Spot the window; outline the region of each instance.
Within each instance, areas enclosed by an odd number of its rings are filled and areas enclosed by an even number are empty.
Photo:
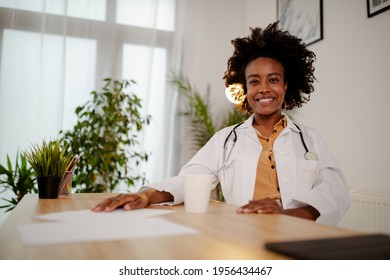
[[[151,48],[147,46],[141,46],[129,44],[125,44],[123,50],[123,72],[124,77],[132,77],[137,83],[135,91],[144,102],[143,108],[145,113],[153,115],[149,126],[145,128],[142,142],[144,149],[149,151],[158,151],[160,148],[160,141],[156,141],[156,135],[164,135],[164,111],[166,99],[165,91],[166,87],[167,51],[163,48]],[[164,177],[163,170],[165,159],[161,156],[157,156],[156,152],[154,156],[149,159],[148,166],[149,181],[153,182]],[[144,65],[141,69],[132,65]],[[147,99],[148,91],[150,94]]]
[[[86,19],[93,20],[106,21],[106,0],[32,0],[0,0],[0,7],[22,10],[41,13],[45,13],[49,14],[67,16]]]
[[[170,31],[174,31],[175,17],[175,2],[171,0],[161,0],[156,2],[155,0],[118,0],[117,5],[116,22],[122,24],[133,26],[136,26],[148,28],[154,28],[162,30]]]
[[[175,30],[175,0],[34,0],[0,0],[1,57],[0,66],[0,142],[0,161],[5,162],[7,153],[13,160],[18,149],[24,149],[34,142],[57,135],[60,130],[72,128],[75,121],[74,111],[76,106],[81,105],[88,99],[90,91],[101,89],[103,78],[110,77],[116,79],[135,79],[138,85],[136,92],[143,100],[145,114],[152,114],[152,122],[145,132],[143,146],[146,151],[154,151],[148,163],[148,179],[152,181],[164,177],[157,165],[165,160],[155,153],[163,149],[148,134],[164,133],[165,115],[172,113],[167,110],[167,74],[172,56],[172,42]]]

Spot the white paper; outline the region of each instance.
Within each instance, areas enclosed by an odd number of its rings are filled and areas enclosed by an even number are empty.
[[[129,211],[125,211],[118,209],[112,212],[95,212],[89,210],[83,210],[59,212],[33,216],[33,218],[45,221],[40,223],[22,224],[17,226],[19,234],[23,243],[31,246],[40,245],[59,244],[87,242],[117,240],[175,235],[192,234],[196,234],[197,230],[155,217],[173,212],[172,210],[156,209],[141,209]]]
[[[124,221],[119,219],[113,220],[101,220],[62,222],[49,222],[18,225],[18,229],[22,242],[26,245],[34,246],[39,245],[60,244],[86,242],[102,241],[119,240],[135,238],[141,238],[190,234],[196,234],[197,231],[189,227],[180,225],[175,223],[158,218],[149,218],[145,219],[138,219],[134,222]]]
[[[37,219],[51,221],[60,221],[71,222],[80,221],[101,220],[99,221],[108,220],[115,220],[130,221],[136,219],[140,219],[144,218],[153,217],[174,212],[173,210],[143,208],[141,209],[126,211],[120,209],[110,212],[94,212],[88,209],[86,210],[77,210],[73,211],[57,212],[39,215],[33,216],[34,219]]]

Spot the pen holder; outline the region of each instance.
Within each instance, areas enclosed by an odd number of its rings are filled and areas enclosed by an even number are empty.
[[[72,192],[72,181],[73,171],[66,171],[63,177],[62,178],[60,185],[59,194],[62,195],[70,195]]]

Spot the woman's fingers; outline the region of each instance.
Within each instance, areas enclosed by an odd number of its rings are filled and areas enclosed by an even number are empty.
[[[137,194],[121,194],[114,197],[103,200],[103,201],[91,209],[92,211],[96,212],[100,212],[104,211],[106,212],[110,212],[118,208],[123,207],[126,209],[124,210],[136,209],[131,207],[133,207],[133,202],[138,200],[141,197]],[[138,208],[141,208],[142,203],[140,203]],[[147,205],[143,206],[144,207]]]
[[[277,201],[273,200],[274,199],[264,198],[266,199],[248,201],[250,202],[249,203],[238,208],[237,211],[239,213],[268,213],[266,214],[275,213],[281,213],[282,210],[280,206]]]

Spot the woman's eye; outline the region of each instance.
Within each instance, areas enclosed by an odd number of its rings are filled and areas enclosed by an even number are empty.
[[[279,79],[277,78],[271,78],[270,81],[271,83],[275,83],[279,82]]]
[[[257,83],[259,81],[257,80],[250,80],[249,83],[251,85],[253,85]]]

